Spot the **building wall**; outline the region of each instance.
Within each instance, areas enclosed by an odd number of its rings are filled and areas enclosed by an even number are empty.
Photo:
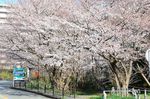
[[[7,30],[8,23],[6,19],[7,18],[9,17],[7,17],[9,13],[10,15],[9,7],[10,9],[10,7],[6,5],[0,5],[0,34],[1,34],[5,31]],[[5,49],[1,47],[0,48],[0,69],[12,69],[15,62],[12,61],[14,60],[9,59],[6,54],[5,51]]]
[[[7,56],[8,54],[7,55],[5,49],[1,47],[1,42],[0,44],[0,69],[12,69],[14,65],[23,65],[24,67],[34,68],[32,66],[30,67],[30,65],[29,64],[22,61],[21,63],[21,60],[17,59],[9,59],[11,58]],[[10,26],[10,25],[7,20],[7,18],[12,18],[12,16],[14,20],[16,20],[12,15],[11,10],[10,12],[11,8],[11,7],[7,5],[0,5],[0,35],[1,35],[6,32],[9,30],[7,29],[11,29]]]

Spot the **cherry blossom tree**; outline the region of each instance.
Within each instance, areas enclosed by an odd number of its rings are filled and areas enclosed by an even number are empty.
[[[118,88],[128,88],[130,81],[132,73],[133,67],[133,62],[143,57],[145,52],[148,48],[150,43],[149,38],[149,14],[148,1],[132,0],[92,0],[58,0],[39,0],[19,0],[19,4],[13,5],[11,10],[13,14],[9,16],[14,18],[8,18],[8,22],[10,23],[10,27],[9,31],[3,33],[5,39],[2,42],[4,47],[10,52],[31,63],[40,65],[45,67],[49,75],[51,83],[56,83],[57,73],[55,71],[56,69],[62,71],[59,69],[65,70],[71,68],[75,78],[80,73],[78,69],[85,70],[90,69],[96,65],[96,61],[91,60],[95,58],[89,58],[90,56],[94,57],[98,55],[104,59],[107,63],[111,71],[114,80]],[[53,68],[54,72],[49,70]]]
[[[102,11],[99,12],[99,10],[95,5],[90,7],[88,11],[90,14],[92,18],[90,20],[94,19],[95,17],[95,22],[99,24],[91,23],[91,25],[95,24],[92,28],[88,25],[92,30],[99,31],[99,36],[97,36],[93,39],[90,41],[93,41],[93,46],[89,46],[94,53],[96,52],[97,53],[101,56],[107,60],[110,65],[110,69],[111,69],[114,75],[115,80],[118,87],[127,88],[130,82],[130,79],[132,72],[133,61],[143,57],[145,53],[146,49],[148,49],[149,45],[149,41],[147,38],[149,34],[148,31],[149,24],[146,23],[142,20],[146,20],[148,19],[144,13],[140,18],[140,16],[141,12],[136,12],[134,11],[138,8],[134,7],[139,5],[138,4],[142,3],[143,5],[142,6],[145,7],[144,4],[147,4],[147,3],[148,2],[144,1],[137,3],[135,0],[131,1],[112,1],[112,4],[111,2],[101,1],[102,6],[104,6],[103,13]],[[100,12],[105,15],[102,17],[100,17],[96,14],[94,13],[99,13],[100,15]],[[132,7],[131,4],[135,4]],[[95,10],[93,12],[93,9],[97,9]],[[134,17],[138,16],[137,18]],[[88,9],[88,7],[85,8]],[[103,18],[105,19],[100,19]]]
[[[148,14],[149,10],[146,9],[147,14],[145,13],[141,13],[141,11],[137,11],[137,9],[143,10],[143,8],[147,7],[148,2],[146,1],[137,1],[139,0],[126,1],[120,0],[122,1],[106,0],[81,0],[81,5],[77,11],[76,13],[77,13],[75,17],[77,19],[71,20],[75,23],[86,30],[86,34],[85,42],[82,44],[90,51],[98,54],[102,57],[107,61],[114,76],[115,82],[116,80],[117,87],[122,88],[128,88],[128,86],[130,82],[130,78],[132,74],[133,65],[133,61],[134,61],[140,58],[143,58],[146,50],[149,46],[149,40],[146,38],[149,37],[149,30],[147,27],[149,26],[148,21],[149,18],[146,16],[150,16]],[[133,4],[135,6],[130,6]],[[147,21],[147,23],[144,22]]]
[[[67,22],[69,21],[64,18],[64,16],[60,14],[62,9],[55,7],[60,5],[56,2],[58,1],[52,1],[57,4],[51,6],[49,9],[48,6],[52,3],[48,0],[43,1],[37,0],[30,0],[25,2],[20,0],[19,4],[21,5],[12,5],[12,7],[11,11],[13,14],[9,16],[10,17],[6,20],[8,21],[10,25],[9,26],[10,30],[8,32],[4,32],[4,36],[6,40],[5,42],[3,46],[6,47],[7,51],[15,56],[20,58],[36,66],[43,66],[42,68],[44,67],[48,74],[50,82],[52,85],[53,89],[55,85],[59,85],[61,84],[57,84],[58,78],[61,76],[57,77],[59,73],[63,70],[63,71],[67,70],[68,71],[63,73],[69,73],[71,68],[72,72],[72,75],[64,77],[62,77],[63,80],[67,79],[72,76],[75,80],[76,79],[80,72],[79,68],[81,67],[79,66],[87,67],[81,63],[80,53],[82,56],[83,50],[81,54],[81,45],[84,40],[82,37],[83,36],[79,37],[80,41],[80,42],[75,40],[78,38],[78,34],[82,35],[84,34],[80,34],[80,33],[85,30],[72,22]],[[76,61],[72,62],[71,59]],[[65,62],[67,61],[71,61],[71,65],[70,62]],[[62,2],[62,5],[64,5],[64,2]],[[70,1],[66,3],[70,4]],[[57,13],[54,11],[58,11]],[[77,63],[78,61],[79,59],[79,63]],[[54,90],[53,91],[53,95],[54,94]],[[81,61],[84,62],[84,60]]]

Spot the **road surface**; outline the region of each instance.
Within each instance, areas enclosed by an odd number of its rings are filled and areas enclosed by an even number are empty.
[[[0,99],[51,99],[49,98],[48,98],[35,94],[27,92],[16,90],[8,88],[12,85],[12,82],[10,81],[0,81]]]

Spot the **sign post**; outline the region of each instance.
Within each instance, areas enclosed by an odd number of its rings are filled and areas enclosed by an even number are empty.
[[[149,48],[146,52],[146,59],[149,63],[149,67],[150,65],[150,50]]]
[[[146,52],[146,56],[145,54],[146,60],[147,60],[149,64],[148,63],[149,67],[149,78],[150,76],[150,50],[149,48]]]
[[[14,88],[17,81],[20,85],[23,81],[24,83],[26,79],[26,69],[23,67],[14,67],[13,72],[13,86]]]

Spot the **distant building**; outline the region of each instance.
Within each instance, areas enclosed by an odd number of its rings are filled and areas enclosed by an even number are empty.
[[[4,48],[2,46],[0,42],[0,69],[13,69],[14,65],[21,65],[27,67],[31,69],[35,67],[31,65],[30,65],[27,63],[21,60],[17,57],[13,56],[13,59],[9,57],[11,56],[12,58],[12,55],[11,55],[7,53],[6,52]],[[12,17],[11,13],[12,14],[10,10],[11,10],[11,7],[7,5],[1,4],[0,5],[0,35],[3,35],[3,33],[7,33],[9,28],[10,29],[11,29],[10,27],[10,23],[8,21],[9,18],[13,18]],[[15,18],[12,19],[15,20]],[[15,25],[17,25],[16,23]]]
[[[8,19],[7,15],[8,16],[9,13],[10,15],[10,10],[9,12],[10,7],[7,5],[2,4],[4,5],[2,5],[1,3],[0,8],[0,34],[1,34],[6,31],[7,31],[8,23],[6,19],[7,17]],[[12,69],[15,63],[16,65],[17,61],[15,60],[13,60],[8,57],[7,56],[7,55],[4,48],[1,47],[1,44],[0,47],[0,69]]]

